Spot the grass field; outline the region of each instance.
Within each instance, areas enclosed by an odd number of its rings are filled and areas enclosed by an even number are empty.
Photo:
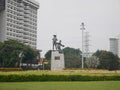
[[[120,81],[99,81],[95,82],[91,81],[93,82],[8,82],[0,83],[0,90],[120,90]]]

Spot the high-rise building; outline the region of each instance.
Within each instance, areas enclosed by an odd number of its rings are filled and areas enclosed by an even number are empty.
[[[0,41],[2,42],[9,39],[13,39],[31,46],[31,47],[36,48],[37,34],[37,11],[39,7],[39,5],[36,1],[32,0],[0,0]]]
[[[119,33],[118,40],[118,55],[120,58],[120,35]]]
[[[113,54],[118,55],[118,39],[116,38],[110,38],[110,50]]]
[[[108,39],[110,40],[110,51],[114,54],[119,56],[120,58],[120,35],[116,38],[112,38]]]

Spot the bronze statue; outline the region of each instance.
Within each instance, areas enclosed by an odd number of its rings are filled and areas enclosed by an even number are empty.
[[[61,46],[63,47],[65,46],[61,44],[61,39],[58,43],[57,40],[57,36],[55,35],[53,35],[53,40],[52,38],[53,42],[53,50],[56,50],[61,51]]]

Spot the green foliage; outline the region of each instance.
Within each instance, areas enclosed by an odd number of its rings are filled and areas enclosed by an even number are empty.
[[[22,75],[18,74],[14,75],[16,74],[12,74],[10,75],[0,75],[0,82],[21,82],[25,81],[23,82],[30,81],[120,81],[120,76],[113,75],[109,76],[102,76],[104,75],[98,76],[84,75],[50,75],[48,74],[44,75],[46,74],[38,75],[33,75],[35,74],[31,75]]]
[[[45,55],[45,57],[47,60],[51,60],[51,50],[49,50]]]
[[[5,81],[3,82],[7,81],[12,82],[29,81],[102,81],[106,80],[107,81],[114,80],[118,81],[116,80],[120,81],[120,71],[111,71],[103,70],[105,71],[101,70],[103,71],[99,70],[64,70],[62,71],[41,71],[43,72],[39,71],[30,71],[14,72],[0,72],[0,82]]]
[[[91,57],[86,58],[85,64],[86,64],[88,68],[97,68],[100,63],[99,60],[100,59],[95,56],[91,56]]]
[[[65,68],[80,68],[81,64],[81,61],[80,56],[71,55],[67,55],[66,53],[65,58]]]
[[[51,68],[51,60],[44,59],[44,61],[43,59],[44,66],[43,69],[46,70],[50,70]],[[45,64],[44,62],[48,62],[48,64]]]
[[[22,68],[0,68],[0,71],[4,72],[11,71],[22,71]]]
[[[99,58],[100,63],[101,64],[97,67],[101,69],[116,70],[119,69],[120,61],[119,63],[120,59],[119,60],[118,56],[115,55],[111,52],[106,51],[102,50],[97,50],[99,51],[96,51],[93,55]]]
[[[81,54],[81,53],[80,49],[70,48],[71,47],[67,47],[63,49],[65,56],[66,54],[71,55],[80,56]]]
[[[44,68],[42,69],[46,70],[50,70],[51,68],[51,50],[49,50],[45,55],[45,57],[44,62],[48,62],[48,64],[44,64]]]
[[[29,46],[25,46],[23,50],[24,57],[23,58],[23,63],[29,63],[27,62],[31,63],[35,60],[37,55],[37,51],[36,51]]]
[[[23,48],[24,45],[14,40],[9,40],[4,42],[0,51],[1,52],[0,55],[1,61],[0,62],[2,67],[10,67],[15,66],[16,62],[18,62],[18,56],[20,52]]]
[[[80,68],[81,66],[81,51],[79,49],[69,48],[71,47],[67,47],[63,49],[63,51],[65,55],[65,68]]]
[[[3,67],[18,67],[19,65],[20,59],[19,55],[22,51],[24,55],[24,58],[21,60],[25,62],[29,61],[30,62],[36,58],[37,54],[37,52],[29,46],[24,45],[24,44],[19,42],[15,40],[9,40],[7,41],[3,42],[5,43],[0,43],[0,66]]]

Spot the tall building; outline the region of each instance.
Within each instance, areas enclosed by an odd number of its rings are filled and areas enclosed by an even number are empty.
[[[39,4],[33,0],[0,0],[0,41],[2,42],[9,39],[13,39],[31,46],[31,47],[36,48],[37,38],[37,11],[39,7]]]
[[[120,58],[120,35],[119,33],[118,40],[118,55]]]
[[[112,38],[108,39],[110,40],[110,51],[114,54],[119,56],[120,58],[120,35],[116,38]]]
[[[118,39],[116,38],[110,38],[110,50],[113,54],[118,55]]]

